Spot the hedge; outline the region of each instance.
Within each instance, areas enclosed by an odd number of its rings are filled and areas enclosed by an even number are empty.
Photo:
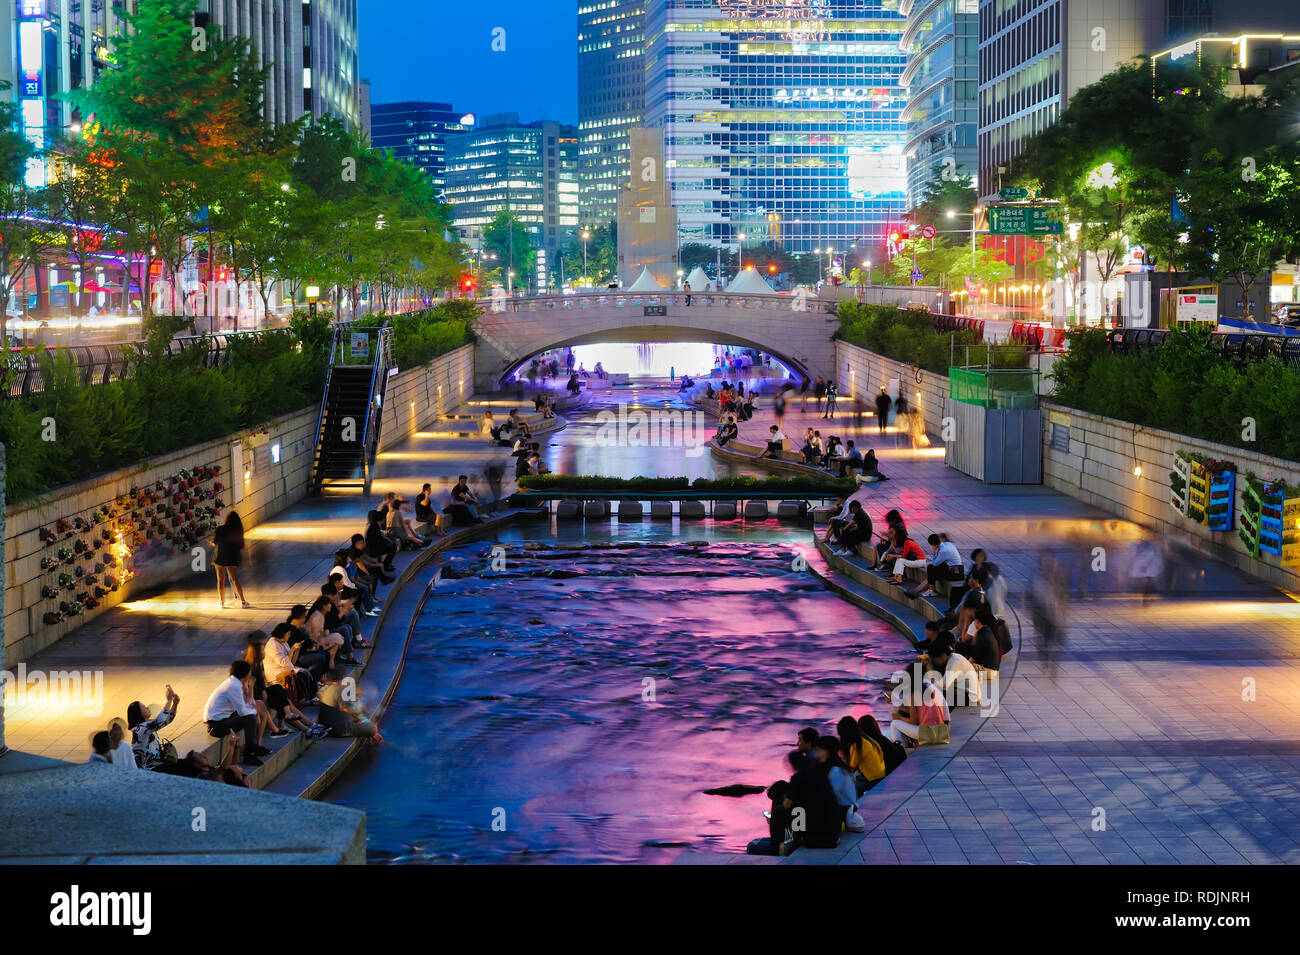
[[[856,482],[851,479],[844,480],[795,477],[759,477],[745,476],[714,478],[697,478],[693,482],[685,477],[650,477],[640,476],[626,478],[585,475],[546,474],[522,476],[518,481],[520,489],[526,491],[596,491],[607,492],[668,493],[674,491],[741,493],[748,491],[759,491],[772,493],[809,493],[830,495],[849,494],[855,490]]]
[[[1276,356],[1239,364],[1212,351],[1208,329],[1173,330],[1160,347],[1128,355],[1110,354],[1104,329],[1077,330],[1068,334],[1069,349],[1053,366],[1055,402],[1102,416],[1170,431],[1211,442],[1238,447],[1293,461],[1300,460],[1300,374]]]

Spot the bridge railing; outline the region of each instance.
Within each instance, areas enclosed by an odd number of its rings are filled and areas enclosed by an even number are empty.
[[[809,312],[833,312],[838,304],[820,300],[811,295],[779,294],[744,295],[721,292],[691,292],[668,291],[645,293],[610,290],[569,295],[551,295],[482,300],[482,304],[488,312],[513,312],[580,311],[586,309],[626,308],[630,309],[660,306],[703,308],[715,307],[754,310]]]

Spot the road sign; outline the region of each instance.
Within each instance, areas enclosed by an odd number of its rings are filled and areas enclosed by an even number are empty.
[[[933,239],[936,234],[935,228],[931,225],[925,225],[922,230],[922,237],[928,239]]]
[[[1003,200],[1022,200],[1028,198],[1029,194],[1028,190],[1024,188],[1010,187],[999,190],[999,197]]]
[[[1060,210],[1059,206],[1034,205],[1022,206],[990,206],[989,211],[990,234],[999,235],[1036,235],[1059,234],[1064,232],[1064,225],[1060,217]]]
[[[914,268],[911,273],[911,280],[914,285],[918,283],[923,279],[923,274],[919,268]]]

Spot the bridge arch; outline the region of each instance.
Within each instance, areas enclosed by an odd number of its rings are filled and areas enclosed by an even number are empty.
[[[838,319],[816,300],[796,300],[790,297],[694,294],[688,307],[682,293],[647,295],[600,293],[577,296],[543,296],[488,304],[475,325],[475,386],[479,391],[493,391],[526,360],[539,353],[561,347],[602,342],[657,342],[696,341],[751,348],[771,354],[798,374],[829,377],[835,373],[835,351],[832,336],[838,327]]]

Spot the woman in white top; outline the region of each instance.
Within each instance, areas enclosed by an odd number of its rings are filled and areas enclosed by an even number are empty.
[[[126,739],[126,721],[118,717],[112,720],[109,725],[110,743],[110,760],[116,769],[126,771],[139,769],[134,751],[131,745]]]

